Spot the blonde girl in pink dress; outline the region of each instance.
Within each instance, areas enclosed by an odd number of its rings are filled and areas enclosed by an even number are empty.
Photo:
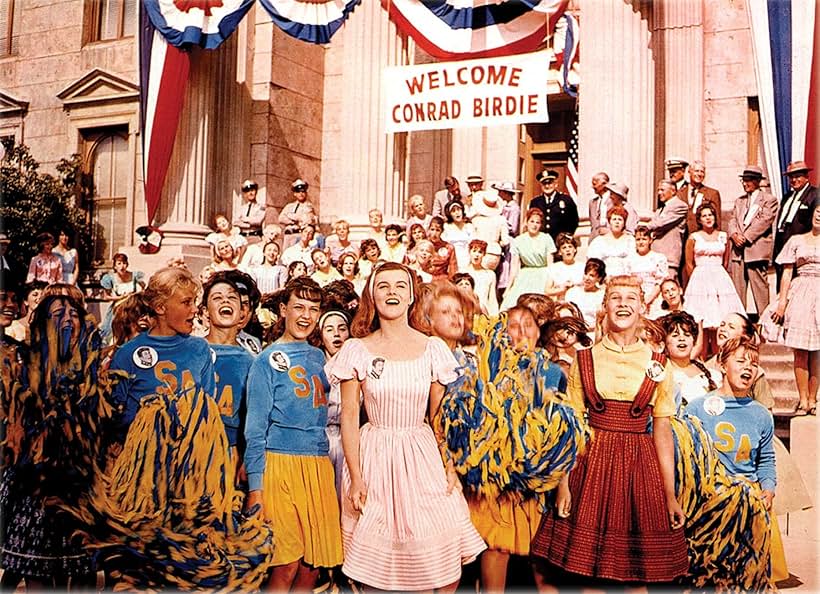
[[[346,463],[342,491],[342,529],[345,560],[343,570],[347,576],[371,588],[394,591],[455,590],[460,579],[462,565],[473,560],[486,546],[470,521],[469,511],[453,467],[444,465],[439,448],[444,446],[426,421],[440,405],[445,386],[456,379],[457,362],[443,340],[417,332],[419,308],[413,308],[418,296],[415,275],[402,264],[387,263],[377,266],[368,281],[358,313],[351,326],[351,336],[326,369],[331,382],[341,381],[341,434]],[[359,428],[359,396],[362,392],[369,422]]]

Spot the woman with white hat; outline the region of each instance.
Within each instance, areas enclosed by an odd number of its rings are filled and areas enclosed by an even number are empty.
[[[474,214],[471,221],[475,230],[475,238],[487,242],[489,253],[491,248],[507,246],[510,242],[510,238],[506,220],[502,214],[502,206],[498,195],[495,191],[479,190],[473,194],[473,204]],[[495,265],[491,267],[485,265],[485,268],[494,269]]]

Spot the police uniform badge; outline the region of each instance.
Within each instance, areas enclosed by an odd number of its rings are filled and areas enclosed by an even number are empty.
[[[136,366],[142,369],[149,369],[154,367],[158,361],[158,353],[153,347],[147,346],[143,346],[137,348],[132,355],[132,360]]]
[[[275,350],[270,353],[269,358],[269,363],[274,370],[281,372],[287,372],[292,364],[288,356],[284,351]]]
[[[652,359],[647,366],[646,370],[646,374],[649,379],[657,383],[661,382],[665,377],[665,368],[663,364],[656,360]]]

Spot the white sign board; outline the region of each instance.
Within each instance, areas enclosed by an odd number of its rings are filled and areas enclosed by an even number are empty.
[[[548,122],[547,96],[550,77],[549,65],[552,54],[546,50],[528,54],[454,62],[388,67],[383,71],[384,113],[387,133],[409,131],[541,122]]]

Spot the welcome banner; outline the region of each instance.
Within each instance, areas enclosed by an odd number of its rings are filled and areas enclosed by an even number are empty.
[[[551,77],[549,69],[551,54],[548,50],[535,53],[455,62],[443,62],[409,66],[385,67],[382,81],[385,95],[384,110],[387,133],[465,127],[476,127],[549,121],[547,105],[548,84]]]

